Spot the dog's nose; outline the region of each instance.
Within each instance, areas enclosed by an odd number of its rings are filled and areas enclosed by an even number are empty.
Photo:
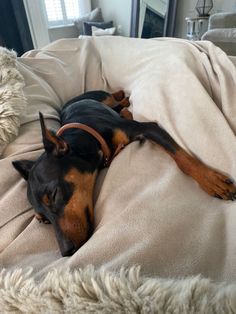
[[[73,245],[72,247],[61,250],[61,253],[63,257],[70,256],[72,256],[77,250]]]
[[[78,248],[73,242],[68,239],[64,237],[63,237],[59,239],[58,238],[58,242],[60,249],[61,253],[63,257],[67,256],[71,256],[72,255],[76,252]]]
[[[61,230],[57,223],[53,220],[52,219],[52,224],[53,224],[56,235],[57,240],[61,253],[61,254],[63,257],[72,255],[78,250],[78,246],[73,243],[75,242],[73,242],[64,235]]]

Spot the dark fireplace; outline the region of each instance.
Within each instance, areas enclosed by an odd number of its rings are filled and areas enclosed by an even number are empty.
[[[145,38],[162,37],[163,35],[165,23],[165,17],[162,16],[155,12],[147,6],[146,9],[144,20],[144,21],[141,38]]]

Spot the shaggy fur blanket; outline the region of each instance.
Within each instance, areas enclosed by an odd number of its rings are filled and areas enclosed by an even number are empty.
[[[0,303],[1,313],[104,313],[156,313],[160,314],[164,313],[187,314],[193,313],[222,314],[236,313],[236,285],[214,284],[208,280],[197,276],[179,280],[151,278],[140,276],[140,267],[133,267],[126,270],[122,268],[119,273],[113,273],[102,269],[96,270],[90,266],[84,269],[80,269],[72,271],[66,270],[61,271],[56,269],[48,273],[46,277],[38,282],[31,277],[31,270],[24,272],[21,270],[16,270],[10,273],[3,270],[0,274]]]
[[[20,115],[26,107],[26,99],[23,94],[24,80],[17,68],[16,61],[16,53],[0,46],[0,156],[7,144],[11,142],[18,134],[18,130],[20,126]]]

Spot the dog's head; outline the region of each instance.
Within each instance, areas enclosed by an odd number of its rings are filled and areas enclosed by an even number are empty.
[[[71,255],[91,236],[93,225],[93,189],[97,171],[92,172],[86,171],[85,160],[80,160],[70,149],[69,145],[61,138],[55,135],[45,127],[43,116],[40,116],[43,140],[45,151],[36,162],[25,160],[14,161],[13,165],[19,172],[27,182],[28,187],[27,192],[29,200],[38,215],[47,219],[53,225],[61,252],[63,256]]]

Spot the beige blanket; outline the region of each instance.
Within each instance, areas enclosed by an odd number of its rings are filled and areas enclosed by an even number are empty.
[[[103,89],[114,91],[122,88],[130,96],[131,106],[135,119],[158,121],[183,147],[193,152],[206,163],[231,175],[236,179],[236,144],[235,140],[236,124],[236,71],[232,63],[221,50],[206,42],[193,43],[177,39],[160,39],[146,40],[115,37],[64,40],[58,41],[39,51],[33,51],[18,59],[18,68],[25,79],[26,85],[24,90],[28,100],[27,114],[22,117],[22,124],[18,138],[7,147],[0,162],[1,175],[0,186],[1,195],[0,202],[0,266],[8,268],[34,266],[34,273],[41,274],[55,266],[64,266],[82,267],[89,264],[102,265],[109,269],[116,269],[123,265],[141,264],[143,273],[165,277],[187,276],[200,273],[216,280],[236,280],[236,204],[230,201],[223,201],[212,198],[203,192],[193,180],[182,173],[171,159],[160,149],[147,142],[142,148],[136,143],[129,145],[115,159],[108,170],[102,170],[96,186],[95,201],[95,214],[96,228],[90,240],[70,258],[61,258],[52,227],[40,224],[33,218],[33,212],[27,200],[25,183],[11,166],[11,160],[24,158],[35,159],[42,151],[41,137],[38,119],[38,110],[42,111],[47,118],[47,125],[54,129],[59,127],[58,117],[59,111],[64,102],[86,90]]]

